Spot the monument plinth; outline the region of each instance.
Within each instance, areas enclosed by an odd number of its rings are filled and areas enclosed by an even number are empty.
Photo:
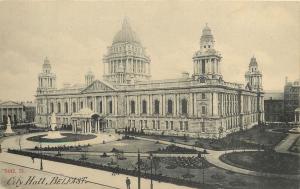
[[[16,133],[12,130],[11,125],[10,117],[8,117],[6,131],[5,130],[4,134],[14,134]]]
[[[61,135],[59,130],[58,132],[56,129],[56,127],[57,127],[55,114],[53,113],[52,112],[51,119],[51,129],[52,130],[48,131],[48,135],[42,138],[52,139],[56,139],[63,138],[66,136]]]

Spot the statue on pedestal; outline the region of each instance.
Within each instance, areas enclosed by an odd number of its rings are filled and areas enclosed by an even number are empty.
[[[8,115],[7,124],[6,131],[3,133],[8,134],[14,134],[15,133],[11,128],[11,123],[10,118]]]
[[[56,129],[57,126],[56,121],[56,117],[54,113],[54,111],[51,116],[51,129],[52,130],[48,131],[48,135],[42,138],[55,139],[62,138],[66,136],[61,135],[59,130],[58,132]]]

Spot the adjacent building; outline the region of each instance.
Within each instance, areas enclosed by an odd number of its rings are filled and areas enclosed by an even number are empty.
[[[192,74],[184,73],[181,78],[165,80],[151,80],[151,60],[137,35],[130,26],[127,19],[124,19],[121,30],[117,32],[103,59],[103,80],[96,80],[91,70],[85,76],[85,85],[68,85],[60,89],[56,88],[56,75],[53,73],[49,59],[45,59],[39,79],[36,97],[37,107],[36,122],[41,126],[49,126],[51,113],[55,113],[58,125],[72,125],[73,131],[86,133],[99,132],[103,130],[125,131],[131,130],[142,131],[147,134],[168,135],[217,138],[223,137],[230,133],[249,128],[264,121],[264,94],[262,86],[262,74],[259,69],[255,56],[251,58],[248,69],[245,75],[245,84],[230,83],[224,80],[221,70],[222,58],[221,53],[215,49],[215,40],[211,30],[207,25],[203,28],[198,49],[191,58],[193,66]]]
[[[24,102],[6,101],[2,101],[0,104],[0,124],[5,125],[7,122],[8,117],[9,117],[13,125],[15,125],[19,123],[30,122],[34,122],[34,119],[36,115],[35,113],[35,109],[36,105],[34,103],[30,102]]]
[[[284,120],[284,96],[283,92],[266,92],[264,98],[265,116],[265,121],[268,122],[283,122]]]
[[[300,87],[300,79],[293,82],[288,81],[288,79],[286,79],[286,82],[284,88],[284,113],[285,121],[288,122],[292,122],[296,120],[295,115],[296,117],[295,111],[299,106]]]

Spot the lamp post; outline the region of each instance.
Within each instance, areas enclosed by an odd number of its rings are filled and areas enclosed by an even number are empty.
[[[153,159],[153,155],[154,154],[150,153],[150,172],[151,170],[150,175],[150,189],[153,189],[153,181],[152,177],[153,173],[152,174],[153,161],[152,163]]]
[[[203,152],[202,165],[202,175],[203,185],[204,183],[204,166],[205,154]]]
[[[42,149],[42,145],[40,143],[40,157],[41,155],[40,164],[40,170],[43,170],[43,166],[42,155],[42,150],[41,152]]]
[[[140,152],[138,149],[138,189],[141,189],[141,177],[140,164],[141,163],[140,160]]]

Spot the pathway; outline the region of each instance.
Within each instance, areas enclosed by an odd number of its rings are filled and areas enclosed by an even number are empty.
[[[209,153],[205,155],[207,161],[212,164],[218,167],[231,171],[239,173],[244,174],[255,176],[273,177],[289,179],[293,179],[298,180],[300,179],[300,175],[289,175],[283,174],[263,173],[240,168],[227,164],[220,160],[220,156],[223,154],[233,152],[232,150],[230,151],[221,151],[209,150],[205,150]],[[147,138],[141,137],[134,137],[141,140],[154,141],[159,141],[160,143],[169,145],[171,144],[176,145],[176,146],[190,149],[194,149],[198,151],[202,151],[205,149],[201,148],[183,144],[178,144],[178,143],[161,140]],[[254,151],[258,151],[256,150],[234,150],[235,152]]]
[[[300,154],[298,153],[290,152],[289,149],[297,139],[300,135],[299,134],[289,133],[287,137],[280,142],[275,148],[275,151],[278,152],[283,153],[287,153],[296,155],[300,156]]]

